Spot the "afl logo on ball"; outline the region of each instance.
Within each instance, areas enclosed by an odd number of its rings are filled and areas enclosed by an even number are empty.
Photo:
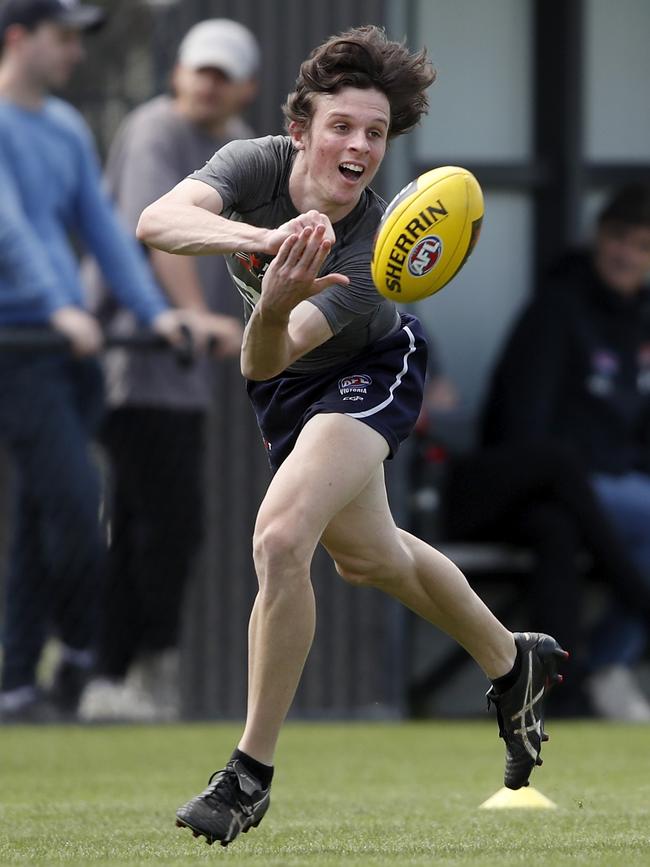
[[[442,241],[438,236],[432,235],[428,235],[421,239],[411,250],[407,262],[407,266],[409,273],[415,277],[421,277],[431,272],[442,255],[443,247]]]

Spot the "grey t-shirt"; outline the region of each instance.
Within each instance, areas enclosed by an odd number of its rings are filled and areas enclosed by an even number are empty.
[[[305,372],[325,369],[357,354],[369,344],[398,328],[399,318],[395,305],[378,293],[371,279],[370,262],[376,229],[386,206],[385,202],[370,189],[366,189],[352,212],[334,225],[336,241],[320,273],[343,273],[351,279],[348,286],[336,284],[308,300],[324,314],[333,332],[333,337],[295,362],[290,369]],[[223,215],[229,219],[242,221],[258,227],[274,228],[299,215],[289,195],[289,179],[296,152],[288,136],[268,136],[246,141],[234,141],[221,148],[203,168],[193,173],[191,177],[209,184],[219,192],[224,204]],[[248,314],[260,298],[262,276],[273,257],[265,254],[235,253],[227,257],[228,269],[245,302]]]
[[[223,138],[218,139],[183,118],[174,108],[170,96],[160,96],[142,105],[128,115],[113,141],[106,168],[105,179],[108,190],[128,228],[133,232],[144,208],[168,191],[197,167],[207,161],[219,147],[234,138],[240,139],[253,133],[241,120],[232,120]],[[116,349],[106,353],[106,372],[108,398],[111,405],[154,406],[181,409],[200,409],[208,407],[211,397],[211,370],[218,361],[201,358],[193,368],[181,368],[169,352],[147,352]],[[241,317],[241,300],[234,294],[223,256],[208,256],[193,259],[207,305],[212,311]],[[129,312],[113,307],[99,271],[92,263],[86,263],[83,270],[92,306],[113,333],[130,334],[136,329],[136,322]]]

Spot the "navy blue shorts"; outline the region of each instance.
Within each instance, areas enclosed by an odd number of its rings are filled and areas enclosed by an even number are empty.
[[[247,381],[247,390],[253,405],[272,469],[276,471],[292,450],[299,434],[308,420],[318,413],[341,413],[360,420],[380,433],[387,441],[391,458],[395,455],[401,442],[409,435],[416,422],[421,408],[427,361],[427,344],[420,322],[409,314],[401,314],[401,328],[374,343],[352,359],[326,370],[308,374],[286,371],[267,381]]]

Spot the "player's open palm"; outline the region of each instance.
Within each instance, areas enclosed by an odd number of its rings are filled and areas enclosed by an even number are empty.
[[[349,280],[345,275],[334,273],[317,277],[331,249],[332,242],[326,235],[326,226],[322,223],[315,227],[306,226],[299,233],[290,235],[282,244],[276,256],[266,272],[262,282],[262,294],[264,306],[270,307],[278,313],[287,315],[302,301],[322,291],[329,286],[338,283],[348,284]]]

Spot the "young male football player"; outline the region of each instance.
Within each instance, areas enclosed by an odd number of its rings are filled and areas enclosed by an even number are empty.
[[[420,411],[427,349],[419,322],[376,293],[369,270],[373,237],[386,204],[368,188],[381,163],[389,140],[412,129],[428,106],[425,92],[435,76],[425,52],[412,53],[401,43],[389,41],[381,29],[368,25],[329,39],[306,60],[285,106],[289,134],[226,145],[209,163],[143,212],[138,233],[142,241],[178,254],[229,254],[231,274],[249,309],[240,363],[275,474],[257,516],[253,553],[260,586],[250,621],[249,702],[245,731],[225,769],[216,773],[205,790],[177,811],[178,823],[224,845],[260,822],[268,808],[276,742],[299,681],[314,634],[315,610],[309,571],[314,549],[323,543],[344,580],[384,590],[459,641],[493,681],[489,696],[497,706],[501,734],[507,743],[506,786],[524,787],[541,751],[543,694],[563,653],[553,638],[539,634],[512,634],[489,611],[449,559],[395,525],[387,503],[383,467],[409,433]],[[357,383],[360,401],[346,401],[350,381]]]

